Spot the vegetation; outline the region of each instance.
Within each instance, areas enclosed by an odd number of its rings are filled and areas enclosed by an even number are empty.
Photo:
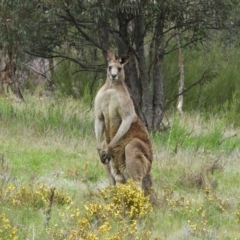
[[[239,6],[238,1],[228,0],[200,0],[145,1],[141,0],[111,1],[71,1],[67,0],[61,1],[54,1],[50,0],[33,2],[29,0],[23,2],[14,0],[2,1],[0,14],[1,20],[0,29],[2,33],[0,37],[0,51],[6,52],[2,56],[8,55],[12,66],[14,60],[20,65],[28,66],[30,56],[41,57],[49,59],[51,78],[54,67],[54,61],[69,61],[75,63],[81,72],[93,72],[97,74],[105,72],[106,51],[112,47],[119,55],[130,54],[130,63],[125,67],[126,75],[126,82],[129,87],[137,113],[145,123],[149,130],[159,130],[165,112],[164,69],[165,59],[167,55],[182,48],[208,40],[210,35],[211,42],[215,42],[217,38],[212,30],[222,30],[222,42],[226,41],[225,32],[229,33],[231,40],[237,35],[233,30],[238,29],[238,18],[236,17]],[[49,85],[53,85],[46,73],[41,73],[48,79]],[[19,80],[15,78],[15,85]]]
[[[169,113],[164,122],[167,130],[152,135],[155,157],[154,155],[153,172],[154,188],[158,197],[158,203],[153,205],[132,182],[112,188],[108,188],[105,174],[97,154],[94,136],[92,111],[79,101],[72,98],[56,99],[49,100],[42,98],[29,97],[26,104],[20,104],[8,99],[0,99],[1,120],[0,135],[1,140],[0,149],[0,187],[0,214],[0,239],[7,239],[162,239],[239,239],[240,210],[239,173],[239,153],[240,139],[237,133],[239,129],[226,124],[225,120],[217,115],[185,114],[183,118],[174,113]]]
[[[127,239],[178,240],[206,239],[213,240],[240,239],[240,202],[239,175],[240,143],[239,130],[240,126],[239,43],[239,2],[231,0],[155,1],[130,0],[122,1],[85,1],[65,0],[25,1],[9,0],[1,2],[0,17],[0,88],[6,91],[0,97],[0,240],[46,239],[59,240],[92,239],[123,240]],[[92,105],[95,94],[105,79],[106,66],[106,52],[110,47],[120,54],[129,53],[130,61],[126,68],[126,80],[138,113],[150,130],[154,149],[153,176],[154,188],[158,201],[153,205],[132,182],[114,187],[107,187],[107,180],[97,153],[94,134]],[[175,109],[179,91],[178,87],[180,72],[179,52],[180,48],[184,67],[183,114],[178,114]],[[13,94],[3,77],[4,66],[8,66],[8,74],[14,84]],[[39,71],[34,63],[38,56],[47,62],[43,72]],[[33,72],[44,77],[47,87]],[[20,102],[15,96],[25,100]],[[18,70],[15,75],[15,62]]]

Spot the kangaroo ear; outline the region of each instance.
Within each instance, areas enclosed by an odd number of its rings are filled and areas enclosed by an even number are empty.
[[[125,54],[126,55],[122,55],[119,59],[119,61],[122,65],[126,65],[124,64],[128,63],[129,59],[129,55]]]
[[[107,60],[109,61],[113,60],[117,60],[116,59],[114,52],[110,49],[109,51],[108,49],[107,56]]]

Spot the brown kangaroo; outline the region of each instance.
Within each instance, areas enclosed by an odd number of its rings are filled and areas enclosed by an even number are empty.
[[[152,146],[148,132],[144,124],[137,115],[125,82],[124,66],[128,60],[128,56],[127,55],[117,58],[112,50],[109,50],[107,54],[108,59],[107,78],[105,83],[98,92],[95,98],[94,111],[95,109],[95,131],[99,155],[102,163],[103,163],[111,185],[115,185],[117,183],[125,183],[129,178],[139,184],[146,194],[150,194],[152,187],[151,169],[153,156],[152,150]],[[104,136],[104,141],[102,142],[103,134]]]

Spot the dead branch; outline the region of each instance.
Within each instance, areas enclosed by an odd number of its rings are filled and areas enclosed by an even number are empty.
[[[55,88],[55,86],[52,80],[48,77],[46,73],[41,72],[37,70],[33,67],[29,65],[22,62],[20,62],[21,64],[27,67],[32,70],[36,73],[42,76],[47,79],[48,85],[50,87],[53,89]]]
[[[177,98],[181,95],[182,95],[189,91],[190,89],[199,84],[201,84],[205,82],[209,76],[209,75],[213,69],[208,69],[202,74],[201,78],[192,84],[187,88],[186,88],[180,93],[174,96],[166,105],[167,108],[176,98]]]

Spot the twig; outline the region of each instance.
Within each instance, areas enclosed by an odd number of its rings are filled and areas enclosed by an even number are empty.
[[[37,70],[31,66],[28,65],[22,62],[20,63],[22,64],[29,68],[38,74],[44,77],[50,82],[51,82],[51,78],[50,80],[48,76],[47,75],[47,74],[44,73]]]
[[[55,192],[56,188],[51,188],[51,193],[49,201],[49,206],[46,213],[46,224],[44,224],[48,227],[49,226],[49,222],[51,218],[51,213],[53,202]]]

